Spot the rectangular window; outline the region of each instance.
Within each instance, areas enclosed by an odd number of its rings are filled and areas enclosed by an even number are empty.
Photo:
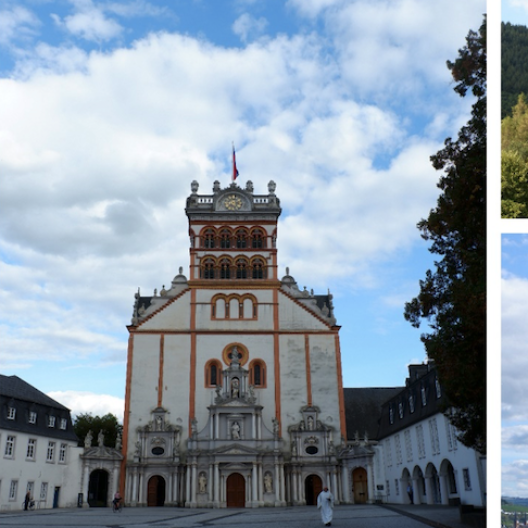
[[[8,408],[7,419],[10,420],[14,420],[16,415],[16,410],[14,407],[10,407]]]
[[[469,470],[468,468],[464,468],[463,471],[463,475],[465,490],[471,490],[471,484]]]
[[[47,482],[42,482],[41,484],[40,495],[40,499],[41,501],[45,501],[47,500],[48,484]]]
[[[29,460],[34,460],[35,458],[36,443],[36,439],[29,439],[28,442],[26,458]]]
[[[51,442],[51,441],[48,443],[47,456],[46,458],[47,462],[52,462],[54,461],[55,447],[55,442]]]
[[[412,447],[411,433],[410,430],[406,430],[404,434],[405,438],[406,456],[406,458],[407,462],[411,462],[413,458]]]
[[[55,427],[56,417],[54,416],[49,416],[48,419],[48,427],[53,428]]]
[[[12,458],[14,456],[15,442],[15,436],[11,436],[9,435],[6,440],[6,444],[4,454],[5,458],[6,457]]]
[[[60,422],[60,429],[62,430],[66,430],[67,426],[67,419],[63,418],[62,418]]]
[[[17,496],[18,482],[17,480],[12,480],[10,485],[9,496],[9,500],[11,501],[15,501]]]
[[[432,454],[435,455],[440,453],[439,437],[436,418],[433,418],[429,420],[430,435],[431,437],[431,442]]]
[[[425,458],[425,444],[424,437],[423,428],[421,424],[420,424],[416,426],[417,443],[418,447],[418,454],[419,458]]]
[[[401,438],[399,433],[395,437],[395,444],[396,458],[396,462],[398,465],[403,463],[402,455]]]
[[[37,418],[37,413],[34,411],[30,411],[29,413],[28,422],[31,424],[36,424]]]
[[[67,444],[63,443],[60,444],[59,457],[59,462],[64,463],[66,460],[66,458]]]
[[[387,494],[388,495],[390,495],[390,485],[389,480],[386,480]]]
[[[396,479],[394,480],[395,484],[395,494],[398,495],[399,495],[399,483],[398,479]]]

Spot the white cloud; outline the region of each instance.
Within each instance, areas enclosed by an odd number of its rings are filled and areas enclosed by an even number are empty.
[[[62,19],[56,14],[52,15],[54,22],[68,31],[73,35],[89,41],[99,42],[111,40],[119,36],[123,32],[123,27],[113,19],[106,16],[102,8],[93,4],[92,0],[78,0],[72,2],[78,10],[73,15],[69,15]]]
[[[502,295],[502,412],[503,420],[528,420],[528,412],[525,405],[526,397],[526,384],[518,372],[525,372],[528,368],[528,355],[526,351],[526,343],[528,343],[528,328],[526,324],[526,315],[528,308],[528,279],[521,278],[506,274],[501,283]]]
[[[247,13],[243,13],[233,24],[233,32],[240,37],[241,41],[245,43],[259,37],[263,34],[268,22],[264,17],[256,18]]]
[[[78,391],[50,391],[47,395],[70,409],[73,416],[86,413],[96,416],[103,416],[109,413],[115,415],[120,423],[123,423],[124,405],[124,399],[109,395]]]
[[[0,45],[11,45],[16,41],[36,34],[36,29],[40,24],[36,16],[30,11],[24,7],[18,5],[8,6],[0,11]]]

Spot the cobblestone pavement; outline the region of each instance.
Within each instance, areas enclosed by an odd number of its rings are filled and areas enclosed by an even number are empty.
[[[0,527],[5,528],[23,527],[78,528],[195,528],[213,526],[243,528],[247,527],[266,528],[307,528],[323,526],[318,510],[314,507],[288,507],[286,508],[234,509],[216,509],[212,510],[172,508],[124,508],[121,513],[113,513],[110,508],[46,510],[27,512],[9,512],[5,511],[0,513]],[[334,510],[333,528],[424,528],[431,525],[425,518],[423,522],[404,515],[396,511],[373,505],[337,506]]]

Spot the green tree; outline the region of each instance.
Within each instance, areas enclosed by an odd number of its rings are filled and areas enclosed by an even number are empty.
[[[503,119],[501,126],[501,144],[502,148],[501,171],[501,217],[506,218],[513,218],[528,217],[528,106],[524,94],[519,94],[517,103],[512,110],[512,115]]]
[[[457,84],[454,89],[463,98],[470,89],[475,99],[470,120],[459,132],[457,140],[447,139],[444,148],[431,158],[434,168],[445,171],[437,184],[441,192],[435,208],[431,210],[428,218],[419,222],[418,227],[424,239],[432,242],[430,252],[439,256],[434,271],[427,270],[425,280],[420,281],[420,291],[417,297],[405,305],[405,318],[415,327],[419,328],[423,318],[428,321],[430,331],[421,336],[429,358],[434,361],[451,407],[449,415],[452,424],[458,429],[460,442],[484,454],[486,446],[486,245],[486,18],[478,32],[470,31],[456,61],[447,63]]]
[[[74,421],[74,430],[79,440],[79,446],[84,446],[85,438],[89,431],[93,432],[91,446],[98,446],[98,433],[103,430],[104,438],[104,445],[108,447],[115,447],[117,436],[122,434],[122,426],[115,415],[109,413],[103,416],[93,416],[88,413],[84,413],[77,416]]]

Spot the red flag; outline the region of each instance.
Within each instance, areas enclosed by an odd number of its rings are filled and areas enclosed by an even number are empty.
[[[236,158],[234,145],[233,143],[232,158],[232,166],[233,164],[232,171],[232,179],[234,182],[239,175],[236,164]]]

